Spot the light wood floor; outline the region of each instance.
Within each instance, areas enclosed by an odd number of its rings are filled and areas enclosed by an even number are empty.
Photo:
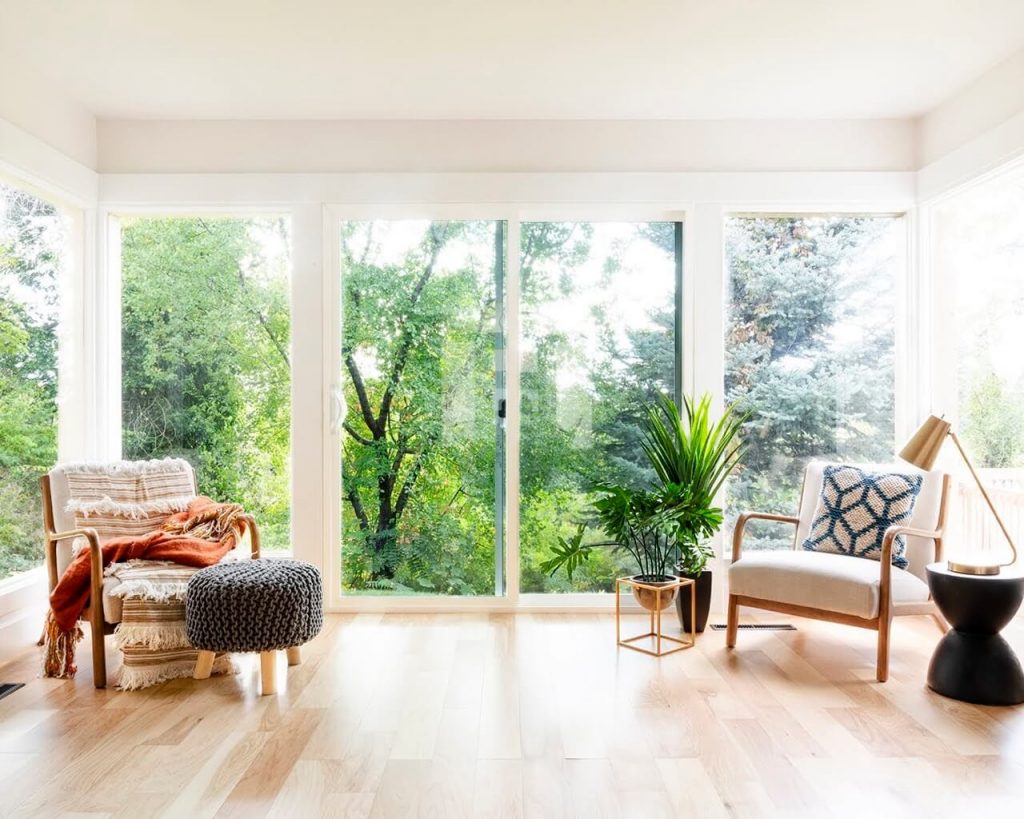
[[[738,649],[729,654],[719,631],[702,635],[697,648],[659,660],[615,647],[612,617],[577,615],[333,615],[275,697],[258,697],[258,664],[245,657],[241,674],[233,677],[176,681],[142,693],[93,690],[85,644],[80,678],[72,682],[35,679],[34,653],[0,669],[0,680],[28,679],[26,688],[0,701],[0,815],[183,816],[550,816],[853,817],[1020,816],[1024,807],[1024,709],[983,708],[950,701],[926,691],[923,676],[939,631],[925,618],[900,618],[895,624],[891,681],[874,683],[874,633],[797,620],[798,632],[741,632]],[[1024,625],[1018,620],[1007,633],[1019,652],[1024,650]]]

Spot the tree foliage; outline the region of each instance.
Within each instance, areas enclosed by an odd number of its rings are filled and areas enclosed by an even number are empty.
[[[727,220],[726,240],[729,280],[726,351],[726,397],[751,413],[743,436],[748,452],[728,485],[731,514],[747,509],[790,513],[795,509],[805,463],[815,457],[868,462],[890,461],[894,450],[894,334],[895,313],[893,261],[883,241],[890,219],[865,217],[738,217]],[[775,546],[788,541],[792,534],[754,527],[748,546]]]
[[[343,229],[343,361],[348,412],[343,457],[344,512],[343,561],[345,586],[351,590],[487,595],[494,592],[496,451],[495,402],[497,303],[495,267],[500,257],[503,226],[495,223],[435,222],[412,226],[400,223],[347,223]],[[541,567],[552,545],[573,537],[580,523],[593,516],[591,501],[599,484],[612,476],[636,483],[650,478],[638,445],[644,402],[674,384],[672,299],[641,328],[623,334],[611,293],[592,307],[585,336],[571,322],[549,320],[554,309],[589,295],[578,274],[584,264],[607,285],[637,271],[622,269],[623,247],[612,246],[605,257],[592,259],[593,225],[547,222],[522,225],[520,271],[523,338],[521,459],[520,463],[522,586],[523,591],[609,588],[617,572],[615,559],[594,557],[571,579],[550,580]],[[655,241],[630,226],[619,243]],[[578,374],[574,384],[563,384],[566,371]],[[672,260],[663,265],[671,288]]]
[[[290,375],[289,346],[290,332],[287,227],[284,219],[141,218],[125,221],[122,232],[122,408],[124,457],[131,460],[180,455],[195,466],[200,491],[217,499],[240,502],[257,516],[268,549],[289,549]]]
[[[57,355],[60,279],[66,228],[63,217],[54,207],[28,193],[0,184],[0,408],[0,578],[38,565],[43,559],[39,476],[53,465],[57,452]]]

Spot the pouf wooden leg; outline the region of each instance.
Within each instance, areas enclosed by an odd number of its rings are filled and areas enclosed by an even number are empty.
[[[210,678],[215,658],[215,652],[211,651],[199,651],[194,671],[193,678],[197,680],[204,680]]]
[[[262,695],[270,695],[277,693],[276,656],[276,651],[260,652],[261,671]]]
[[[301,655],[301,646],[295,646],[287,648],[287,657],[289,666],[295,666],[301,664],[302,660]]]

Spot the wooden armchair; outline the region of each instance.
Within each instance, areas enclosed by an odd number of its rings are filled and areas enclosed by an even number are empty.
[[[105,635],[112,633],[121,619],[121,599],[107,593],[100,551],[102,544],[112,537],[127,533],[138,534],[158,528],[166,518],[166,514],[132,522],[120,521],[119,525],[141,527],[141,531],[129,532],[112,528],[110,519],[100,514],[95,517],[95,525],[85,526],[72,508],[83,499],[76,491],[76,478],[67,474],[76,468],[58,465],[41,478],[44,540],[49,590],[53,590],[74,556],[73,544],[76,539],[83,538],[91,554],[90,601],[81,618],[90,624],[94,684],[98,689],[106,686]],[[194,469],[184,460],[125,462],[89,468],[94,474],[107,476],[118,489],[134,491],[147,502],[193,497],[197,494]],[[252,515],[244,515],[249,528],[252,558],[259,558],[260,534]],[[99,500],[98,495],[84,501]]]
[[[813,461],[806,468],[799,510],[796,516],[751,512],[740,514],[734,531],[732,559],[728,574],[729,582],[727,648],[736,646],[739,606],[745,606],[876,630],[878,634],[876,676],[880,683],[888,679],[890,626],[894,615],[930,614],[945,632],[946,625],[930,596],[924,567],[942,558],[942,543],[950,479],[941,472],[922,473],[924,480],[908,525],[891,526],[884,534],[880,561],[838,554],[804,551],[801,545],[809,533],[822,488],[825,462]],[[795,528],[793,550],[741,552],[746,524],[753,519],[792,524]],[[905,535],[908,569],[894,568],[891,559],[895,537]],[[907,473],[917,471],[904,465],[886,469]]]

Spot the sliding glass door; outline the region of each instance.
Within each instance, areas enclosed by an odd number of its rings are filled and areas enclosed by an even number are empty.
[[[539,568],[562,538],[570,538],[580,525],[586,526],[585,540],[605,540],[592,517],[594,490],[602,482],[641,486],[653,478],[639,445],[641,417],[660,392],[674,396],[680,381],[680,346],[677,332],[682,271],[682,223],[665,222],[526,222],[521,225],[520,289],[521,339],[520,588],[523,593],[612,591],[614,578],[637,571],[609,549],[599,550],[575,572],[571,583],[561,574],[551,577]]]
[[[342,397],[346,412],[341,413],[342,588],[346,594],[437,595],[491,595],[504,593],[503,461],[505,420],[503,318],[505,222],[449,221],[343,221],[340,236]]]
[[[609,550],[602,550],[577,572],[572,583],[541,571],[553,548],[584,524],[589,541],[603,539],[591,512],[595,490],[603,481],[641,485],[651,479],[638,444],[641,415],[659,392],[675,396],[681,380],[679,331],[682,267],[682,223],[524,221],[510,226],[504,221],[377,220],[342,220],[339,226],[340,322],[339,377],[331,420],[340,444],[341,587],[344,595],[467,596],[562,592],[607,592],[628,567]],[[508,353],[516,364],[506,384],[506,312],[517,331]],[[506,480],[506,427],[518,469]],[[507,271],[509,239],[519,253]],[[505,544],[506,527],[519,533],[515,543]],[[506,279],[515,302],[506,305]]]

